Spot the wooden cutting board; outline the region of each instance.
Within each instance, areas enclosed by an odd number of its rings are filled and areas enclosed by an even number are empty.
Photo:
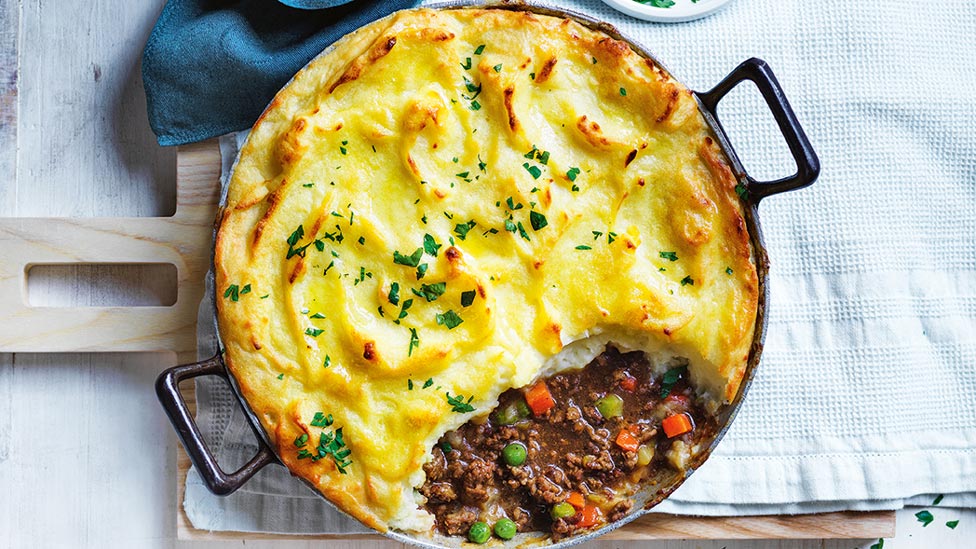
[[[197,308],[204,292],[203,279],[209,265],[213,222],[219,195],[220,154],[216,139],[180,148],[177,163],[177,208],[172,218],[0,218],[0,295],[21,297],[0,300],[0,323],[5,327],[0,337],[0,352],[113,352],[170,351],[180,363],[195,361]],[[739,517],[685,517],[651,513],[601,538],[611,540],[694,539],[860,539],[888,537],[895,535],[895,512],[845,512],[810,515]],[[170,264],[176,267],[178,282],[177,300],[171,306],[57,308],[28,306],[26,272],[36,264],[98,264]],[[185,453],[179,450],[177,480],[177,538],[187,540],[285,539],[289,536],[232,532],[213,532],[194,529],[182,508],[185,476],[191,464]],[[382,539],[374,535],[351,536],[290,536],[294,539]],[[185,390],[185,396],[192,405],[194,396]]]

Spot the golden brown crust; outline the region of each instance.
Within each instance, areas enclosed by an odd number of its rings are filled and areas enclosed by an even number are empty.
[[[752,342],[759,288],[749,238],[731,170],[687,90],[623,43],[568,20],[505,10],[404,11],[349,35],[295,76],[257,121],[235,167],[216,241],[215,268],[218,295],[237,285],[237,299],[218,298],[218,317],[227,363],[286,466],[350,514],[376,529],[426,530],[431,523],[416,494],[432,444],[446,431],[490,410],[500,393],[560,367],[554,360],[569,342],[596,336],[628,339],[655,351],[689,357],[693,381],[720,402],[736,395]],[[470,413],[448,401],[460,395],[475,409]],[[341,427],[343,442],[330,445]]]

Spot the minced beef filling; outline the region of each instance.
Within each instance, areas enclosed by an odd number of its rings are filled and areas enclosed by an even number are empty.
[[[674,466],[667,456],[677,440],[690,447],[715,433],[715,419],[700,406],[680,363],[670,364],[669,373],[652,379],[651,368],[642,352],[623,353],[611,346],[581,370],[554,376],[544,382],[555,404],[541,415],[534,414],[526,404],[526,389],[512,389],[502,394],[497,409],[482,423],[469,422],[456,431],[446,434],[433,449],[433,460],[424,467],[428,478],[420,491],[428,499],[425,508],[435,516],[438,529],[448,535],[465,534],[475,521],[494,522],[505,516],[517,523],[519,531],[547,531],[557,538],[617,520],[629,512],[634,502],[629,498],[640,482]],[[694,428],[688,433],[669,439],[661,425],[664,418],[686,413]],[[524,464],[513,466],[507,462],[502,450],[512,442],[521,442],[527,450]],[[572,501],[576,513],[553,519],[553,506]]]

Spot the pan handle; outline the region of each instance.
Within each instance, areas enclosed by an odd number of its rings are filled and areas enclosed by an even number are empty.
[[[217,495],[229,495],[238,489],[263,467],[277,461],[275,454],[260,437],[257,437],[260,445],[258,453],[238,470],[232,473],[227,473],[222,470],[204,440],[179,390],[179,383],[184,380],[206,375],[215,375],[227,379],[227,374],[219,354],[205,361],[173,367],[165,371],[157,378],[155,387],[158,398],[174,426],[187,453],[211,492]]]
[[[749,80],[755,84],[774,117],[797,165],[797,171],[794,175],[773,181],[757,181],[745,173],[746,193],[744,197],[757,205],[762,198],[775,194],[808,186],[816,180],[820,171],[820,162],[771,69],[765,61],[754,57],[741,64],[712,89],[707,92],[697,94],[703,109],[711,115],[720,130],[724,133],[717,114],[717,107],[722,98],[742,81]],[[730,152],[734,155],[734,151],[729,147]]]

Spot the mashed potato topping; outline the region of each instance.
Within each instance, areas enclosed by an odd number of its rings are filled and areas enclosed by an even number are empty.
[[[510,10],[419,10],[397,13],[349,35],[298,73],[256,123],[235,167],[218,233],[215,258],[220,331],[228,365],[284,463],[344,510],[377,529],[429,530],[433,523],[417,492],[434,442],[447,431],[490,411],[501,393],[562,369],[582,366],[610,341],[664,356],[687,356],[692,381],[716,404],[736,395],[752,343],[758,300],[757,273],[733,175],[689,91],[624,43],[568,20]]]

